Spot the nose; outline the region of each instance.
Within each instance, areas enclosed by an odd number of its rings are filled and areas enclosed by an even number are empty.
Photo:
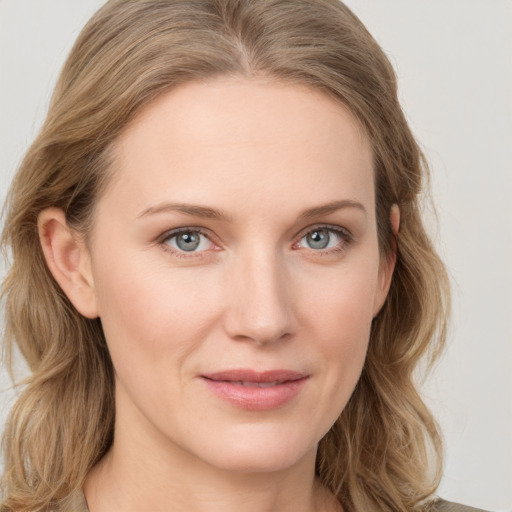
[[[237,258],[230,270],[229,285],[226,291],[229,296],[227,302],[228,306],[225,312],[225,329],[230,338],[242,341],[251,341],[260,345],[264,345],[286,339],[293,333],[294,325],[293,304],[290,297],[291,293],[289,280],[284,264],[275,253],[261,253]]]

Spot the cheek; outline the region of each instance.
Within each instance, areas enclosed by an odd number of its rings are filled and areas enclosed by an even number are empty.
[[[171,353],[173,360],[168,364],[176,364],[185,358],[207,335],[216,316],[215,304],[218,304],[217,287],[210,285],[211,278],[198,272],[185,272],[170,268],[162,268],[162,261],[152,261],[142,254],[123,259],[112,253],[103,258],[94,281],[100,284],[96,289],[101,320],[113,362],[117,370],[121,371],[121,366],[132,367],[133,371],[140,367],[161,363],[162,358]]]
[[[375,266],[363,265],[359,267],[352,267],[323,282],[323,287],[308,295],[309,299],[304,304],[304,313],[315,341],[315,350],[325,364],[325,388],[330,393],[329,400],[331,404],[337,404],[335,416],[340,413],[348,400],[359,378],[366,357],[373,315],[373,306],[377,284],[377,271]]]
[[[359,346],[362,340],[367,340],[373,316],[374,303],[378,287],[378,265],[371,260],[367,263],[363,260],[330,273],[328,277],[312,275],[302,290],[297,292],[296,296],[303,297],[303,315],[305,322],[309,322],[325,333],[319,339],[333,340],[340,339],[346,342],[339,344],[334,343],[334,347],[340,347],[345,344]]]
[[[325,313],[323,325],[319,326],[320,331],[318,339],[324,340],[323,346],[318,347],[323,351],[324,358],[327,362],[327,377],[333,384],[333,392],[341,391],[343,401],[348,398],[360,375],[367,351],[369,339],[372,317],[366,305],[358,304],[352,295],[340,298],[337,302],[332,303],[332,308]]]

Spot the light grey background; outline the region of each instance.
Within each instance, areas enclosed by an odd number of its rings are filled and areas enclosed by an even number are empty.
[[[402,100],[413,129],[422,143],[432,165],[434,195],[439,212],[438,247],[448,266],[453,281],[454,311],[448,352],[425,387],[427,398],[442,425],[446,441],[446,461],[445,474],[439,493],[445,498],[493,510],[512,510],[512,296],[512,0],[348,0],[349,4],[365,23],[390,56],[398,72]],[[58,71],[82,25],[103,2],[98,0],[0,0],[0,202],[3,198],[18,161],[41,125]],[[2,391],[0,395],[0,426],[12,397],[12,392]],[[7,388],[8,382],[4,372],[0,377],[0,389]]]

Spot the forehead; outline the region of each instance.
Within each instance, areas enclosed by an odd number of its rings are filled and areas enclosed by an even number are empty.
[[[255,201],[271,194],[290,202],[295,194],[295,202],[324,202],[352,195],[373,205],[373,159],[370,145],[362,128],[346,107],[320,91],[303,85],[232,77],[223,77],[205,82],[190,82],[163,94],[143,109],[127,127],[117,141],[114,156],[115,177],[113,187],[117,196],[128,195],[133,208],[144,208],[148,203],[169,200],[207,202],[217,200],[229,204],[238,202],[247,209],[249,197]]]

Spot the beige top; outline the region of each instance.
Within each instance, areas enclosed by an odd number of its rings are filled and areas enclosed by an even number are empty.
[[[86,501],[85,496],[82,491],[70,495],[61,501],[59,503],[55,509],[50,512],[89,512],[88,506]]]
[[[86,500],[83,492],[79,492],[68,497],[62,501],[54,512],[89,512]],[[485,512],[484,510],[449,502],[439,499],[436,503],[434,508],[430,509],[430,512]]]
[[[445,501],[440,499],[436,503],[436,505],[432,512],[487,512],[482,509],[478,509],[473,507],[468,506]]]

